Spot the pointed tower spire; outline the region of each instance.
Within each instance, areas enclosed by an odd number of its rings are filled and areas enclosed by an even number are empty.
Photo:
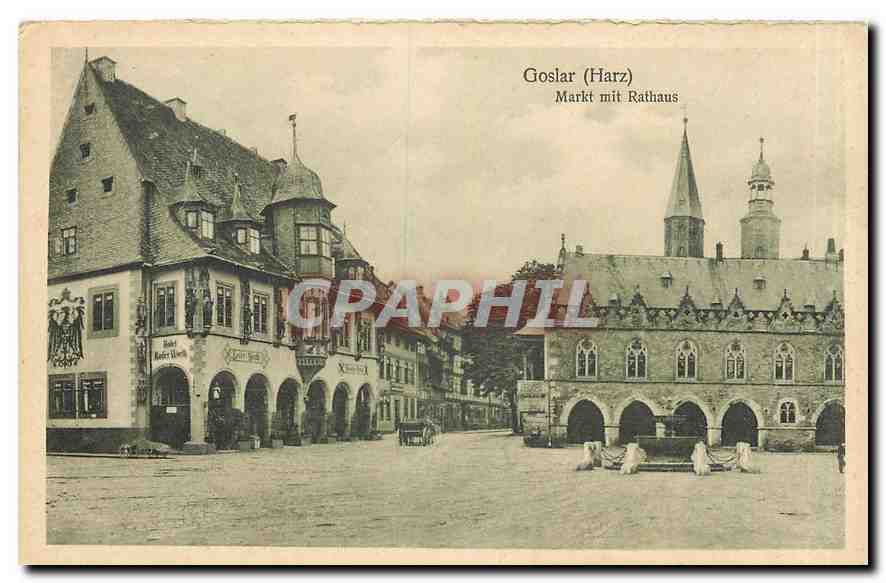
[[[682,139],[675,173],[672,184],[665,217],[665,256],[676,256],[702,257],[704,252],[703,238],[704,222],[702,209],[688,142],[688,118],[684,114]]]

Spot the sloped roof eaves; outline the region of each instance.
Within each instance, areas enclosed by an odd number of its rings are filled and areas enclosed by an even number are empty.
[[[268,269],[288,273],[287,267],[264,251],[261,262],[221,240],[208,243],[199,240],[175,219],[169,205],[180,200],[176,198],[186,181],[188,161],[193,157],[195,146],[201,163],[206,164],[203,177],[193,187],[196,195],[210,204],[225,209],[233,197],[233,172],[237,172],[241,181],[241,209],[256,217],[270,198],[275,172],[272,165],[251,151],[215,131],[189,120],[179,122],[170,108],[138,89],[120,80],[105,82],[95,75],[98,85],[103,92],[143,177],[155,185],[156,190],[150,204],[152,263],[158,265],[209,256],[217,256],[254,269]]]
[[[695,258],[648,256],[628,256],[593,254],[575,255],[569,253],[564,270],[564,286],[557,296],[558,305],[567,304],[572,284],[576,279],[586,280],[596,305],[605,305],[613,294],[617,294],[624,305],[630,301],[638,287],[649,307],[677,307],[687,288],[696,306],[707,309],[716,298],[726,306],[733,297],[737,288],[746,308],[754,310],[777,310],[786,288],[794,306],[799,307],[811,298],[818,309],[823,309],[832,298],[835,290],[842,300],[843,294],[843,272],[841,267],[818,260],[798,260],[792,259],[770,260]],[[673,275],[670,287],[662,286],[661,273],[668,271]],[[753,280],[762,275],[766,280],[765,289],[755,289]]]

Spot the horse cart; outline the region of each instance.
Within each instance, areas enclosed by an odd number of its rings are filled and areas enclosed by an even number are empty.
[[[399,445],[406,446],[418,445],[425,446],[433,444],[436,440],[437,430],[435,424],[429,421],[415,421],[411,422],[401,422],[399,426]]]

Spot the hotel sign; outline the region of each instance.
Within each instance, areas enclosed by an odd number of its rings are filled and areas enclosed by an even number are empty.
[[[187,350],[177,348],[177,339],[164,339],[162,342],[162,349],[153,351],[153,357],[155,361],[172,360],[182,358],[182,359],[187,357]]]
[[[224,351],[224,360],[226,364],[237,363],[253,364],[265,369],[269,361],[269,355],[267,350],[251,350],[228,345]]]

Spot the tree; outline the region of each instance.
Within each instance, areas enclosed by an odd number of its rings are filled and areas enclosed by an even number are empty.
[[[521,433],[520,422],[517,409],[517,381],[522,378],[524,352],[528,349],[525,342],[514,336],[515,332],[523,327],[536,313],[541,292],[534,284],[540,280],[555,279],[560,276],[555,265],[532,260],[524,263],[513,275],[510,282],[496,286],[494,296],[506,296],[511,294],[514,282],[521,280],[528,281],[517,326],[509,329],[505,324],[506,309],[493,307],[487,326],[480,328],[473,325],[480,302],[480,294],[476,294],[468,308],[468,314],[464,334],[464,350],[466,358],[465,377],[479,387],[483,395],[490,394],[501,395],[510,407],[512,428],[515,433]]]

